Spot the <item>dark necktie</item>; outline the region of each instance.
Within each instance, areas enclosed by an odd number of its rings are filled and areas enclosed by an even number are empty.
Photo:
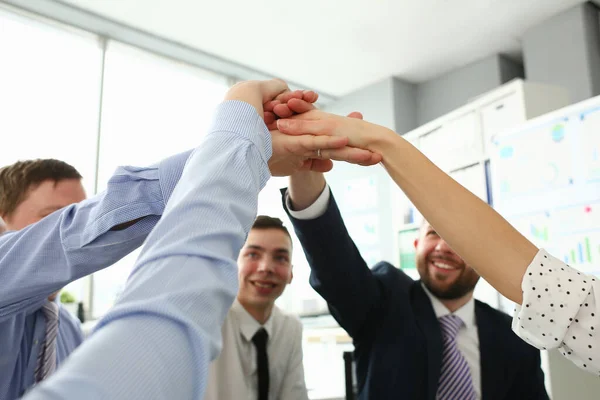
[[[268,339],[268,333],[264,328],[260,328],[255,334],[252,339],[252,341],[256,347],[257,353],[258,390],[258,400],[268,400],[269,384],[269,370],[267,352],[266,348]]]

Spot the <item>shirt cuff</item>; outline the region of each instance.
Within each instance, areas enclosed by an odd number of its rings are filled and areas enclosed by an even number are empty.
[[[542,249],[540,249],[527,269],[522,282],[523,298],[522,305],[516,306],[512,324],[513,331],[524,340],[535,347],[541,349],[550,349],[560,347],[565,336],[591,289],[592,281],[588,276],[565,264]]]
[[[220,132],[232,132],[253,142],[259,150],[262,158],[267,164],[272,155],[272,146],[271,135],[263,120],[259,115],[254,107],[245,102],[237,100],[227,100],[220,104],[215,110],[212,124],[208,134],[217,134]]]
[[[192,151],[188,151],[172,156],[160,162],[158,167],[159,175],[159,181],[164,200],[164,204],[167,204],[182,174],[185,165]]]
[[[286,191],[286,195],[285,200],[287,209],[292,217],[299,220],[306,220],[315,219],[321,216],[326,212],[330,197],[330,188],[326,183],[325,187],[315,202],[308,207],[302,210],[294,211],[291,205],[291,201],[289,196],[289,192]]]

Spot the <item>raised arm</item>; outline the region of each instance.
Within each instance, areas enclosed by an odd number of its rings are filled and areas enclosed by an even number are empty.
[[[245,102],[224,103],[217,111],[217,123],[200,148],[193,153],[166,209],[163,217],[149,236],[123,294],[115,306],[100,322],[96,331],[49,381],[32,392],[31,399],[47,399],[60,392],[56,398],[91,399],[201,399],[206,382],[206,366],[219,352],[221,332],[220,327],[237,291],[237,273],[235,259],[256,213],[257,195],[270,176],[266,163],[271,151],[266,129],[259,129],[257,112]],[[223,123],[230,114],[238,116],[235,126],[227,127]]]
[[[162,215],[166,204],[178,181],[190,151],[166,159],[155,166],[145,168],[125,167],[118,168],[108,183],[106,191],[80,203],[69,206],[55,212],[36,223],[18,231],[11,231],[0,235],[0,320],[16,313],[39,308],[48,296],[70,282],[111,265],[141,245]]]
[[[502,294],[519,304],[513,323],[513,330],[524,340],[540,349],[558,348],[564,356],[582,368],[596,374],[600,374],[600,300],[600,282],[595,277],[586,275],[569,266],[542,250],[538,249],[489,206],[467,190],[438,168],[402,137],[385,128],[362,121],[336,116],[318,111],[312,111],[295,120],[280,120],[278,126],[281,131],[290,134],[317,133],[348,136],[350,145],[380,153],[383,157],[383,165],[394,180],[436,230],[461,257]],[[327,158],[327,151],[323,151],[323,156]]]
[[[271,136],[262,119],[263,92],[275,91],[287,88],[281,81],[270,81],[265,84],[251,83],[230,89],[228,98],[241,101],[228,101],[218,108],[212,130],[190,159],[162,218],[151,233],[121,297],[115,306],[99,324],[97,330],[52,377],[34,388],[25,399],[134,399],[200,399],[204,397],[209,362],[217,356],[221,343],[221,326],[237,292],[237,268],[235,260],[256,214],[258,194],[270,176],[268,161],[285,155],[296,156],[312,146],[343,147],[347,141],[329,137],[305,137],[300,140]]]
[[[538,249],[489,206],[438,168],[413,146],[399,135],[389,129],[360,120],[338,116],[314,110],[302,115],[303,119],[287,120],[280,120],[278,126],[281,131],[289,134],[300,133],[327,133],[333,135],[343,135],[349,137],[351,145],[378,153],[383,156],[383,165],[393,179],[436,230],[459,255],[493,286],[510,299],[518,303],[522,301],[521,284],[525,271],[536,254]],[[323,156],[327,158],[327,151],[323,151]]]
[[[294,226],[295,231],[302,245],[311,269],[310,282],[314,289],[326,300],[331,311],[340,324],[353,338],[358,339],[364,327],[369,325],[371,320],[379,315],[378,308],[384,305],[383,291],[376,278],[365,262],[349,234],[333,197],[322,173],[300,172],[290,176],[290,186],[284,196],[285,208]]]

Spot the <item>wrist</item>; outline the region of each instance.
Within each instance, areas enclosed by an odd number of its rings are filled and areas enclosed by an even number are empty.
[[[376,125],[376,129],[372,129],[372,124],[369,128],[369,134],[365,135],[366,139],[366,149],[375,152],[382,153],[396,137],[400,136],[390,129],[382,126]]]
[[[291,205],[294,211],[300,211],[305,209],[312,205],[319,197],[323,191],[326,185],[326,182],[323,174],[319,172],[309,171],[301,171],[295,173],[290,176],[290,184],[288,189],[288,193]]]
[[[399,134],[392,130],[382,126],[378,126],[373,130],[371,125],[368,135],[365,135],[366,139],[365,149],[378,154],[382,155],[385,159],[394,148],[398,146],[399,142],[406,142]]]
[[[259,83],[254,81],[247,81],[245,82],[240,82],[229,89],[225,96],[224,100],[235,100],[247,103],[254,107],[261,118],[263,118],[264,113],[263,108],[262,96]]]

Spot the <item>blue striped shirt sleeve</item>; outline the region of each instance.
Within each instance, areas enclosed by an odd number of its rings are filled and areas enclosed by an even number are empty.
[[[256,215],[258,194],[270,177],[267,162],[272,152],[269,132],[254,108],[243,102],[229,100],[218,108],[213,126],[203,143],[191,156],[161,219],[149,236],[123,293],[115,306],[99,324],[99,328],[48,381],[34,388],[26,399],[113,399],[202,399],[205,391],[209,362],[217,356],[221,346],[221,326],[237,292],[237,267],[235,261]]]
[[[119,167],[110,180],[106,191],[83,202],[71,205],[55,212],[36,223],[18,231],[8,232],[0,236],[0,321],[21,312],[27,312],[39,308],[49,294],[60,289],[70,282],[109,266],[140,246],[159,220],[182,172],[190,151],[166,159],[154,166],[145,168],[129,167]],[[113,227],[142,217],[146,217],[129,228],[119,231],[110,231]]]

